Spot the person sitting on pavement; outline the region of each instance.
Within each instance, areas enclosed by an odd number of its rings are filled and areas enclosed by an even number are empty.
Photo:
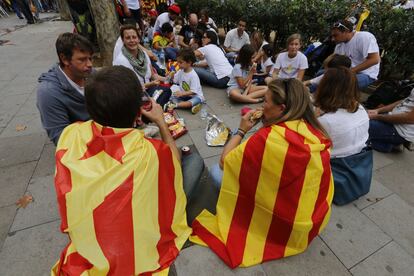
[[[256,53],[252,45],[246,44],[240,49],[239,54],[236,59],[236,63],[232,71],[228,84],[227,93],[230,99],[236,102],[249,103],[258,103],[263,101],[263,97],[267,90],[267,86],[262,85],[256,86],[258,85],[253,84],[253,77],[256,72],[257,63],[253,63],[253,59]]]
[[[265,85],[265,78],[270,77],[270,73],[274,65],[275,60],[273,52],[274,52],[272,46],[269,44],[264,44],[262,48],[262,53],[261,57],[258,62],[259,62],[260,68],[258,67],[257,73],[254,74],[253,79],[256,80],[258,85]]]
[[[37,107],[40,113],[42,125],[46,131],[50,140],[56,145],[64,128],[70,124],[79,121],[86,121],[90,118],[85,106],[84,91],[85,79],[89,76],[92,71],[92,62],[93,46],[87,39],[80,35],[72,33],[63,33],[56,39],[56,49],[59,60],[59,64],[54,65],[47,73],[43,73],[39,78],[39,84],[37,90]]]
[[[89,79],[85,89],[86,106],[92,119],[86,122],[72,124],[65,129],[57,146],[56,153],[56,169],[55,186],[61,219],[61,230],[69,236],[70,242],[63,251],[60,259],[52,270],[52,275],[78,275],[92,271],[102,275],[143,275],[162,272],[166,274],[192,231],[186,223],[186,196],[190,199],[192,193],[199,182],[204,165],[200,156],[194,153],[181,157],[179,152],[164,120],[162,108],[152,100],[150,110],[143,109],[142,102],[143,90],[137,77],[132,71],[122,66],[115,66],[102,69]],[[140,130],[133,128],[134,122],[143,114],[160,128],[162,140],[147,139]]]
[[[174,74],[173,83],[175,84],[171,86],[172,96],[171,101],[165,105],[167,107],[163,110],[179,108],[183,109],[191,109],[192,113],[195,114],[199,112],[201,108],[204,101],[203,93],[199,78],[197,74],[193,69],[192,65],[196,62],[196,58],[192,49],[186,48],[188,49],[181,49],[178,54],[177,60],[180,70]]]
[[[201,40],[201,37],[197,37],[200,33],[199,29],[200,30],[201,30],[203,34],[206,30],[199,24],[197,15],[194,13],[190,13],[188,17],[188,24],[184,25],[180,32],[178,36],[178,45],[183,48],[191,47],[194,50],[198,48],[198,46],[196,42]]]
[[[368,110],[368,114],[370,119],[369,126],[369,143],[373,149],[382,152],[388,153],[394,150],[398,151],[402,151],[403,147],[404,146],[413,151],[414,135],[414,88],[406,99],[395,102],[389,105],[372,110]]]
[[[200,10],[199,15],[200,19],[199,20],[200,25],[201,25],[207,30],[211,29],[215,31],[217,34],[218,30],[217,26],[214,20],[210,17],[209,16],[208,9],[206,8],[204,8]]]
[[[194,69],[198,75],[202,83],[205,83],[213,87],[218,88],[226,88],[233,68],[226,57],[224,53],[217,43],[218,36],[214,31],[208,30],[203,34],[202,41],[203,47],[198,48],[194,53],[199,60],[205,60],[198,63],[194,64]]]
[[[161,29],[161,33],[154,36],[152,44],[152,48],[153,48],[156,54],[158,54],[158,58],[160,58],[159,53],[164,50],[165,58],[167,60],[176,60],[177,53],[178,51],[175,39],[174,30],[174,28],[168,23],[164,23]]]
[[[171,96],[171,91],[168,87],[160,86],[161,81],[165,81],[165,77],[162,77],[155,73],[152,67],[150,59],[147,53],[140,46],[140,37],[137,28],[133,25],[123,25],[120,30],[121,38],[123,42],[123,46],[121,51],[113,62],[113,65],[122,65],[134,71],[141,83],[144,89],[151,96],[153,96],[156,90],[163,91],[156,100],[159,104],[163,105],[167,103]]]
[[[299,80],[303,79],[305,71],[308,67],[308,61],[306,56],[300,51],[301,45],[301,36],[298,34],[293,34],[288,37],[287,42],[287,51],[278,54],[276,61],[273,67],[272,78],[273,79],[281,78],[284,79],[291,78],[295,78]],[[266,82],[268,82],[271,80],[269,77]]]
[[[141,30],[144,30],[144,26],[142,16],[142,0],[120,0],[122,4],[124,14],[126,18],[130,18],[134,20]],[[126,21],[122,21],[123,24],[126,24]]]
[[[175,19],[180,15],[181,11],[180,7],[176,4],[172,5],[168,7],[168,12],[161,13],[157,18],[155,23],[154,26],[153,36],[154,38],[156,34],[160,34],[162,26],[166,23],[168,23],[173,27]]]
[[[327,134],[314,115],[306,87],[297,79],[277,79],[269,83],[262,109],[249,111],[242,118],[237,132],[224,147],[220,163],[213,166],[210,172],[214,182],[220,188],[220,192],[216,216],[205,210],[192,223],[193,234],[190,238],[193,242],[210,247],[230,268],[251,266],[267,261],[301,253],[306,250],[310,243],[325,227],[329,220],[334,189],[331,173],[329,148],[331,144]],[[245,136],[260,119],[257,111],[262,111],[263,127],[242,143]]]
[[[261,60],[264,53],[263,52],[263,46],[270,44],[263,38],[263,35],[260,31],[256,30],[251,34],[250,39],[250,43],[254,48],[257,53],[254,57],[253,61],[257,63]]]
[[[224,48],[226,52],[226,57],[229,58],[230,62],[233,62],[242,46],[243,46],[250,43],[250,39],[249,36],[245,30],[246,28],[247,22],[244,18],[240,18],[238,22],[238,27],[231,30],[227,33],[225,39],[224,44]]]
[[[331,36],[333,41],[337,44],[335,48],[334,53],[348,56],[352,62],[352,71],[356,73],[359,88],[363,89],[367,87],[377,79],[379,73],[381,57],[380,59],[379,49],[375,35],[365,31],[354,32],[352,23],[346,20],[341,20],[334,24],[331,29]]]

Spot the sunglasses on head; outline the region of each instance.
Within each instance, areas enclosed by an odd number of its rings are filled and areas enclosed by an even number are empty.
[[[351,31],[349,28],[340,22],[335,22],[337,23],[334,23],[333,27],[336,28],[343,28],[348,30]]]

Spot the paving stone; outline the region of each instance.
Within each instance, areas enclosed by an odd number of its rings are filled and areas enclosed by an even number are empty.
[[[0,103],[0,127],[6,127],[9,122],[18,111],[21,107],[25,103],[27,99],[27,95],[9,95],[11,96],[6,96],[2,97],[2,99]]]
[[[391,242],[368,258],[350,270],[353,276],[378,275],[414,275],[414,258],[409,254],[395,242]]]
[[[226,89],[219,89],[208,86],[203,86],[203,93],[207,103],[212,100],[219,101],[223,101],[228,102],[229,100],[229,99],[227,95]]]
[[[210,169],[212,166],[218,163],[219,163],[221,157],[221,153],[218,155],[214,156],[204,159],[204,160],[206,167]]]
[[[220,154],[222,153],[223,147],[209,147],[206,142],[205,137],[205,131],[206,130],[202,129],[201,130],[189,131],[189,133],[194,143],[203,159],[206,158]]]
[[[177,113],[179,117],[184,119],[185,124],[188,129],[191,130],[205,129],[207,124],[207,120],[202,120],[200,117],[200,111],[198,114],[194,115],[190,112],[186,110],[177,110]],[[212,110],[206,104],[204,107],[207,112],[213,114],[214,114]]]
[[[10,166],[31,161],[38,160],[42,151],[45,140],[46,134],[44,133],[37,133],[30,135],[15,137],[0,138],[0,167]],[[6,131],[4,130],[2,134]]]
[[[56,148],[54,144],[52,143],[48,143],[50,144],[45,144],[38,163],[32,178],[42,177],[52,175],[54,175],[55,171],[55,154]]]
[[[403,199],[409,204],[414,207],[414,187],[413,183],[414,167],[411,165],[414,164],[414,152],[409,152],[407,151],[400,154],[392,154],[389,156],[393,159],[394,163],[388,166],[382,168],[374,172],[374,179],[378,180],[385,186]]]
[[[394,194],[375,204],[370,206],[362,211],[366,215],[380,227],[409,253],[414,256],[414,208],[405,202],[398,196]]]
[[[375,151],[373,151],[373,157],[374,155],[373,164],[373,169],[374,171],[385,167],[394,163],[394,162],[392,159],[388,158],[389,154],[382,153]]]
[[[0,207],[11,205],[13,205],[19,198],[23,196],[25,192],[36,165],[36,162],[22,163],[24,164],[15,165],[7,167],[0,167]]]
[[[56,195],[54,185],[54,175],[32,179],[25,194],[32,195],[34,200],[25,208],[20,208],[17,213],[10,231],[14,232],[22,229],[34,226],[59,219],[58,207],[56,200]]]
[[[40,133],[44,133],[45,131],[43,130],[40,118],[40,114],[29,114],[21,116],[16,116],[11,120],[6,128],[2,133],[0,136],[1,138],[6,137],[10,137],[23,136],[31,134]],[[25,129],[19,130],[16,129],[21,126],[25,126]]]
[[[182,146],[188,146],[193,144],[193,142],[190,135],[188,133],[180,137],[176,140],[175,141],[176,145],[178,148],[180,150]]]
[[[339,207],[333,205],[332,215],[329,224],[320,235],[323,240],[346,267],[350,268],[370,255],[386,244],[391,241],[391,237],[387,236],[383,231],[363,214],[354,206],[351,204]]]
[[[37,108],[36,104],[36,100],[31,99],[29,98],[24,104],[22,104],[20,109],[16,114],[16,116],[35,115],[39,115],[40,114]],[[26,97],[28,96],[26,95],[25,95]]]
[[[348,271],[333,253],[319,237],[316,237],[306,251],[301,254],[281,259],[263,263],[262,266],[267,275],[290,275],[301,276],[299,275],[307,276],[334,275],[351,275]]]
[[[361,197],[357,200],[351,203],[355,206],[360,210],[361,210],[383,199],[392,194],[392,191],[391,191],[379,182],[373,179],[371,183],[370,191],[365,195]]]
[[[6,70],[8,69],[3,67],[3,69],[0,69],[0,81],[6,81],[8,82],[12,80],[17,77],[18,73],[12,70]]]
[[[226,266],[209,248],[196,245],[183,249],[178,257],[175,262],[176,270],[178,275],[187,276],[191,275],[204,276],[218,275],[222,276],[233,275],[244,275],[265,276],[266,274],[263,269],[261,265],[259,265],[247,268],[238,268],[233,270]]]
[[[37,85],[37,82],[33,81],[29,82],[21,82],[21,80],[18,80],[14,79],[13,81],[9,82],[9,84],[2,89],[1,94],[2,96],[13,95],[25,94],[29,94],[33,92]]]
[[[6,238],[9,231],[10,226],[12,223],[16,213],[16,206],[12,205],[8,206],[2,207],[0,207],[0,250],[2,247],[3,243]]]
[[[17,232],[13,235],[8,237],[4,243],[0,256],[0,275],[14,276],[29,275],[50,275],[50,270],[59,258],[61,253],[68,241],[65,234],[59,233],[60,221],[57,221],[49,223]]]

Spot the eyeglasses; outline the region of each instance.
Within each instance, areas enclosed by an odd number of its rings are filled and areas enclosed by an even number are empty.
[[[338,23],[334,23],[333,27],[336,28],[343,28],[348,30],[351,31],[349,28],[340,22],[336,22]]]

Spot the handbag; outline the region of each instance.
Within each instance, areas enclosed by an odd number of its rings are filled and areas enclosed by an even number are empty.
[[[333,203],[337,205],[344,205],[351,202],[368,193],[369,192],[372,178],[373,160],[372,148],[365,148],[359,153],[350,156],[338,158],[333,158],[330,160],[332,172],[334,180],[334,194]]]

